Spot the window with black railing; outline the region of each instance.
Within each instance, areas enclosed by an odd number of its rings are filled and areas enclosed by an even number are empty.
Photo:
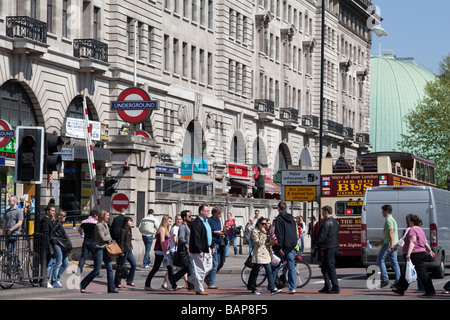
[[[255,110],[266,113],[274,114],[274,101],[266,99],[255,99]]]
[[[73,44],[74,52],[74,57],[81,58],[93,59],[98,60],[104,62],[108,62],[108,46],[107,44],[94,39],[75,39]]]
[[[38,20],[27,16],[7,16],[6,19],[6,35],[11,38],[24,38],[47,44],[47,23]]]

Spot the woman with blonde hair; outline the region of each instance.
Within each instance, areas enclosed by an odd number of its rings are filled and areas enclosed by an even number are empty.
[[[172,222],[172,218],[166,214],[162,219],[158,229],[155,236],[156,241],[154,247],[155,259],[154,264],[152,269],[149,273],[146,279],[144,289],[149,291],[153,291],[151,284],[152,279],[160,267],[166,254],[169,250],[170,226]],[[170,264],[167,266],[169,277],[172,275],[172,270]],[[165,289],[164,285],[161,287]]]
[[[52,275],[51,284],[53,288],[62,288],[60,281],[61,276],[67,267],[69,263],[68,254],[72,249],[72,245],[70,240],[63,226],[66,219],[67,213],[63,210],[59,210],[54,217],[54,234],[52,239],[55,249],[54,266]]]
[[[96,248],[94,254],[94,269],[81,281],[80,286],[80,293],[86,293],[86,288],[92,281],[96,277],[100,274],[100,272],[102,261],[104,262],[107,270],[107,293],[116,293],[120,292],[115,289],[114,278],[114,274],[111,257],[108,256],[106,248],[106,245],[113,243],[112,239],[107,222],[109,220],[110,214],[107,210],[102,210],[99,214],[97,218],[98,222],[95,228],[96,244]]]

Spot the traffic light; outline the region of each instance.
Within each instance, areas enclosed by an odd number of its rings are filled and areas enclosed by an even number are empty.
[[[46,133],[45,151],[45,155],[44,159],[45,159],[44,173],[51,173],[54,171],[60,171],[62,163],[62,159],[60,155],[54,153],[59,153],[61,150],[63,145],[63,141],[61,137],[50,133]]]
[[[15,170],[15,183],[42,184],[42,178],[44,159],[44,134],[45,132],[43,127],[33,127],[17,126],[16,131],[16,147]]]
[[[116,191],[113,186],[116,182],[117,184],[117,180],[111,177],[105,177],[104,182],[104,191],[105,189],[104,195],[106,196],[110,196],[114,193],[116,192]]]

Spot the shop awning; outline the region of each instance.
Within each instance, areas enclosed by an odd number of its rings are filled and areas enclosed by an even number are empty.
[[[208,175],[204,174],[201,174],[193,173],[193,180],[197,181],[213,183],[214,188],[217,189],[223,189],[227,190],[230,189],[230,186],[225,185],[220,182],[219,182]]]
[[[281,187],[272,181],[266,180],[265,183],[265,193],[281,193]]]
[[[254,186],[254,182],[251,180],[240,179],[230,178],[230,181],[233,183],[235,183],[247,186],[247,187],[251,187]]]

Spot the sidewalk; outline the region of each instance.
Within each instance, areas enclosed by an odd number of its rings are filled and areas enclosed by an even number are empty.
[[[86,262],[83,272],[81,276],[75,274],[81,252],[81,246],[83,239],[79,237],[78,233],[70,227],[65,228],[70,237],[74,248],[69,255],[69,265],[61,279],[62,289],[51,288],[42,287],[32,287],[28,281],[23,281],[19,283],[15,283],[11,289],[0,289],[0,300],[23,299],[34,296],[39,295],[43,297],[48,296],[54,296],[56,292],[60,295],[69,294],[73,294],[74,290],[79,293],[79,282],[93,269],[93,260],[89,256]],[[234,251],[231,245],[229,249],[229,254],[224,265],[218,274],[235,274],[239,277],[248,256],[248,245],[242,244],[242,254],[234,255]],[[134,282],[137,287],[130,287],[126,286],[126,281],[122,279],[122,284],[125,289],[143,290],[146,278],[152,267],[144,268],[141,261],[137,261],[137,268]],[[101,277],[95,279],[89,286],[87,291],[92,292],[106,292],[106,270],[102,264]],[[166,267],[161,267],[155,276],[152,287],[157,290],[162,290],[161,285],[166,271]],[[302,254],[306,262],[310,262],[309,248],[306,253]],[[184,287],[184,282],[180,280],[179,284]],[[115,267],[115,259],[113,259],[113,264]]]

